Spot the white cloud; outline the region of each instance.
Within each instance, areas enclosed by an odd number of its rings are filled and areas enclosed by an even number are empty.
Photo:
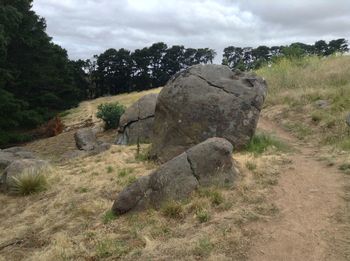
[[[126,48],[131,50],[144,47],[156,42],[163,41],[169,45],[180,44],[190,47],[209,47],[215,49],[220,56],[224,47],[231,45],[240,46],[248,46],[286,44],[294,41],[298,41],[311,43],[320,39],[328,40],[341,37],[350,38],[349,26],[350,22],[350,4],[348,0],[319,1],[308,0],[281,1],[275,0],[239,0],[235,1],[221,0],[129,0],[35,0],[34,9],[39,15],[45,17],[47,21],[49,35],[53,37],[54,41],[66,48],[71,58],[90,58],[93,54],[98,54],[109,48]]]

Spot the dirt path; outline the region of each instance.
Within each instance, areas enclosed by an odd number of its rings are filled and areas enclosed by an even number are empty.
[[[327,167],[324,162],[317,161],[317,149],[308,144],[304,144],[290,135],[268,120],[261,119],[259,123],[259,128],[274,134],[287,142],[298,151],[291,156],[292,164],[285,172],[281,174],[278,185],[277,185],[271,198],[280,210],[280,214],[275,220],[259,225],[258,229],[261,233],[250,252],[249,256],[249,260],[263,261],[280,261],[287,260],[304,261],[313,260],[317,261],[326,260],[343,260],[340,253],[334,252],[330,246],[331,238],[337,238],[338,232],[332,218],[344,204],[342,197],[343,189],[343,179],[336,167]]]

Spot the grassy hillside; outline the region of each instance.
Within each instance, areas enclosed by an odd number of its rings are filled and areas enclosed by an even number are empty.
[[[322,145],[333,145],[342,150],[350,150],[350,141],[349,128],[345,122],[346,115],[350,113],[350,56],[322,58],[314,57],[291,61],[286,59],[274,64],[270,67],[264,67],[256,72],[265,78],[269,85],[269,93],[263,114],[278,121],[287,129],[292,131],[301,139],[318,142]],[[324,108],[319,107],[316,103],[320,100],[324,100],[329,104]]]
[[[111,149],[98,155],[73,159],[66,161],[58,160],[64,153],[75,150],[73,130],[48,139],[34,141],[26,146],[43,157],[53,159],[55,170],[49,180],[50,187],[47,191],[25,197],[16,197],[0,194],[0,261],[11,260],[171,260],[246,260],[251,246],[259,234],[258,228],[279,217],[279,210],[271,199],[274,187],[278,184],[279,176],[298,167],[292,146],[299,144],[287,135],[282,139],[274,137],[275,125],[265,123],[265,127],[260,126],[259,132],[271,134],[260,134],[255,137],[247,150],[233,155],[241,174],[237,178],[235,186],[224,189],[211,188],[201,190],[193,194],[189,200],[182,202],[170,202],[161,209],[129,214],[117,217],[111,213],[110,209],[117,194],[126,186],[137,178],[148,174],[158,166],[154,163],[146,161],[141,157],[136,157],[136,146],[124,146],[112,145]],[[270,87],[267,103],[262,113],[266,117],[274,119],[305,141],[316,144],[319,139],[324,144],[335,144],[338,149],[349,149],[349,141],[343,119],[349,108],[350,57],[337,57],[324,60],[313,58],[300,62],[282,61],[278,64],[257,71],[266,78]],[[94,115],[100,103],[117,101],[128,106],[146,93],[161,91],[157,89],[149,91],[102,98],[81,103],[79,107],[66,112],[63,120],[68,127],[89,119],[96,120]],[[112,142],[115,138],[115,130],[100,134],[100,139]],[[329,107],[322,109],[314,106],[313,102],[319,99],[329,100]],[[146,151],[149,145],[142,145],[142,154]],[[316,113],[320,115],[319,120],[315,120]],[[11,245],[1,249],[6,243]]]

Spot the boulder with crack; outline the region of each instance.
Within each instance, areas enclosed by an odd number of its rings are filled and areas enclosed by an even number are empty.
[[[262,78],[250,73],[245,73],[237,71],[233,72],[229,67],[221,65],[195,65],[175,75],[162,90],[158,96],[155,113],[154,126],[154,134],[152,140],[151,156],[157,158],[163,163],[180,154],[189,148],[211,137],[221,137],[226,139],[237,149],[241,149],[248,143],[255,132],[260,112],[267,93],[267,85]]]
[[[232,156],[233,146],[226,140],[222,138],[211,138],[195,146],[164,164],[148,176],[140,178],[120,192],[111,210],[116,214],[122,214],[132,210],[141,210],[150,207],[159,208],[165,202],[172,200],[182,200],[188,198],[192,192],[200,186],[225,186],[232,185],[238,171],[234,166]]]
[[[148,94],[141,98],[126,110],[120,119],[116,144],[121,145],[136,144],[137,142],[144,143],[149,142],[152,136],[153,132],[153,127],[155,108],[158,94]]]

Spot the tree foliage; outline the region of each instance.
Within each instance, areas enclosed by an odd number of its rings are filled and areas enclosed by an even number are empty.
[[[287,46],[274,46],[270,47],[264,46],[258,46],[257,48],[245,47],[244,48],[232,46],[226,47],[224,51],[222,64],[228,65],[230,68],[234,69],[247,70],[256,69],[267,63],[271,62],[281,57],[285,57],[293,59],[311,55],[324,56],[332,55],[338,53],[344,53],[349,51],[347,41],[343,38],[333,40],[328,43],[323,40],[316,41],[314,45],[310,45],[298,42],[293,43]]]

